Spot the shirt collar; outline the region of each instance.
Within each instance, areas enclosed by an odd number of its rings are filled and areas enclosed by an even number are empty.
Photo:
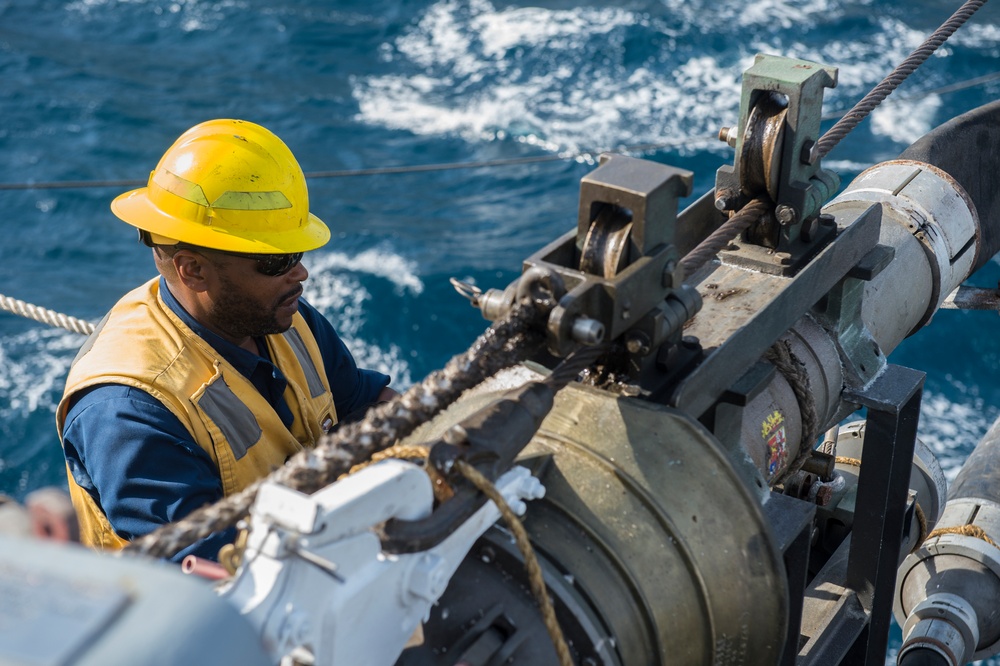
[[[160,292],[163,302],[189,327],[212,347],[228,362],[246,377],[250,377],[262,362],[272,365],[268,359],[253,353],[227,340],[210,330],[191,316],[183,307],[171,292],[165,279],[160,276]]]

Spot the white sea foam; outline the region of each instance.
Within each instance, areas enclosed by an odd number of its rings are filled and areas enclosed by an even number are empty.
[[[348,271],[366,274],[386,279],[394,284],[398,293],[408,292],[412,295],[419,295],[423,290],[424,286],[417,273],[416,263],[384,248],[370,248],[355,254],[335,252],[317,252],[309,256],[309,266],[311,271],[325,272],[334,271],[341,272]]]
[[[522,6],[497,10],[486,0],[463,3],[445,0],[429,8],[420,23],[384,50],[418,65],[420,74],[379,76],[353,80],[361,121],[425,135],[456,134],[473,141],[505,136],[554,151],[613,147],[628,142],[651,142],[695,136],[703,143],[718,131],[717,121],[698,122],[707,106],[716,106],[719,99],[727,99],[731,116],[738,103],[739,74],[709,56],[682,63],[667,75],[643,64],[627,70],[617,65],[597,65],[582,41],[649,22],[648,16],[620,9],[582,8],[561,11]]]
[[[664,4],[675,21],[691,26],[696,26],[699,30],[716,32],[728,26],[737,26],[741,28],[779,27],[788,28],[798,25],[812,25],[840,14],[840,3],[829,0],[815,0],[805,3],[794,0],[757,0],[750,2],[739,0],[664,0]],[[860,0],[859,5],[871,4],[872,0]]]
[[[994,57],[1000,56],[1000,25],[985,23],[981,21],[970,21],[948,39],[948,43],[974,49],[989,49],[985,52]]]
[[[872,133],[884,136],[904,145],[908,145],[928,132],[934,127],[937,112],[942,105],[939,95],[929,95],[919,100],[898,101],[881,105],[870,114]]]
[[[864,162],[860,162],[849,160],[824,160],[822,164],[824,168],[839,174],[859,174],[873,165],[872,163]],[[847,185],[846,182],[841,184]]]
[[[940,394],[926,391],[923,395],[918,432],[921,440],[931,448],[938,460],[949,482],[955,478],[965,460],[1000,413],[998,407],[985,405],[983,400],[973,395],[966,395],[968,401],[954,401]]]
[[[62,392],[69,367],[79,348],[85,340],[85,336],[60,329],[46,328],[39,323],[39,327],[0,340],[0,423],[24,418],[40,409],[54,413]]]
[[[580,7],[565,11],[523,6],[498,9],[488,0],[443,0],[431,6],[415,26],[382,49],[388,58],[409,61],[419,72],[357,78],[351,81],[360,121],[422,135],[458,135],[471,142],[510,137],[553,152],[608,148],[631,144],[692,141],[699,149],[726,150],[713,140],[720,126],[736,123],[743,71],[752,64],[754,53],[779,53],[839,67],[840,87],[827,95],[836,106],[849,108],[927,36],[892,18],[881,19],[880,31],[863,39],[799,42],[787,31],[837,19],[839,5],[828,0],[805,5],[787,0],[768,0],[756,3],[667,1],[667,19],[618,8]],[[626,64],[621,55],[622,34],[641,25],[647,33],[664,35],[671,46],[698,42],[707,33],[734,32],[732,48],[697,52],[669,46],[639,62]],[[919,118],[905,124],[882,113],[880,131],[891,137],[909,137],[932,119],[934,108],[924,100]],[[594,39],[606,41],[613,53],[606,58],[593,56]]]
[[[331,320],[360,367],[371,368],[392,376],[392,385],[398,389],[407,389],[413,382],[409,365],[401,348],[392,343],[386,350],[362,336],[362,328],[366,321],[366,310],[373,297],[355,272],[367,273],[393,281],[399,291],[406,289],[417,295],[424,287],[413,271],[413,265],[397,256],[383,252],[367,251],[355,256],[356,262],[338,253],[326,255],[317,253],[310,263],[310,279],[304,284],[304,298]],[[399,270],[385,270],[394,266]]]

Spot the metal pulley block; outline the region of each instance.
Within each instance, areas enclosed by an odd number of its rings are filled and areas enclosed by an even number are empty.
[[[766,192],[772,200],[777,200],[781,176],[780,163],[781,150],[784,144],[787,112],[787,104],[780,94],[773,92],[762,92],[751,109],[745,126],[739,163],[739,181],[744,192],[751,196],[757,193]]]
[[[737,210],[753,198],[765,196],[775,203],[773,215],[767,215],[745,234],[743,263],[752,263],[763,270],[785,274],[810,257],[836,233],[834,228],[817,217],[821,207],[839,188],[839,177],[821,168],[815,147],[818,140],[824,88],[836,86],[837,69],[810,62],[760,54],[744,76],[738,129],[723,128],[719,137],[737,150],[734,165],[721,167],[717,172],[716,205],[721,210]],[[746,245],[766,248],[761,251]],[[782,255],[773,258],[776,249]]]
[[[638,325],[646,331],[653,349],[670,336],[701,306],[696,292],[682,288],[678,251],[673,241],[679,197],[691,194],[692,173],[654,162],[629,157],[603,155],[599,167],[582,179],[577,227],[525,260],[523,277],[503,291],[490,290],[476,298],[485,318],[495,320],[509,310],[525,283],[544,277],[547,281],[566,287],[548,321],[548,348],[553,355],[564,357],[580,344],[593,345],[616,337]]]

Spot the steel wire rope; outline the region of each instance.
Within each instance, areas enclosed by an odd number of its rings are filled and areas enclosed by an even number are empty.
[[[863,120],[940,46],[980,8],[984,5],[987,0],[967,0],[955,13],[901,63],[818,140],[816,148],[819,159],[825,157],[839,142]]]
[[[714,257],[734,239],[754,222],[758,220],[771,206],[770,200],[765,198],[756,198],[747,204],[684,256],[680,263],[684,273],[684,279],[692,275]]]
[[[587,157],[594,157],[604,153],[621,154],[639,152],[704,143],[713,144],[718,142],[717,136],[679,138],[661,142],[635,144],[605,149],[591,149],[553,154],[464,162],[452,162],[365,168],[350,170],[332,170],[308,172],[303,175],[308,179],[325,179],[364,176],[387,175],[468,169],[490,168],[572,160]],[[140,187],[147,184],[146,180],[128,179],[124,180],[84,181],[55,181],[32,183],[0,183],[0,191],[103,188],[116,187]]]

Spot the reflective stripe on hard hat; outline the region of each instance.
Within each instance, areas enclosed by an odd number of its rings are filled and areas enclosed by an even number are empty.
[[[250,122],[235,120],[213,120],[198,125],[184,133],[166,152],[151,175],[147,186],[121,195],[112,202],[112,211],[125,222],[156,235],[203,247],[247,253],[289,253],[308,251],[328,242],[330,231],[323,222],[309,212],[307,188],[302,170],[286,145],[269,130]]]

